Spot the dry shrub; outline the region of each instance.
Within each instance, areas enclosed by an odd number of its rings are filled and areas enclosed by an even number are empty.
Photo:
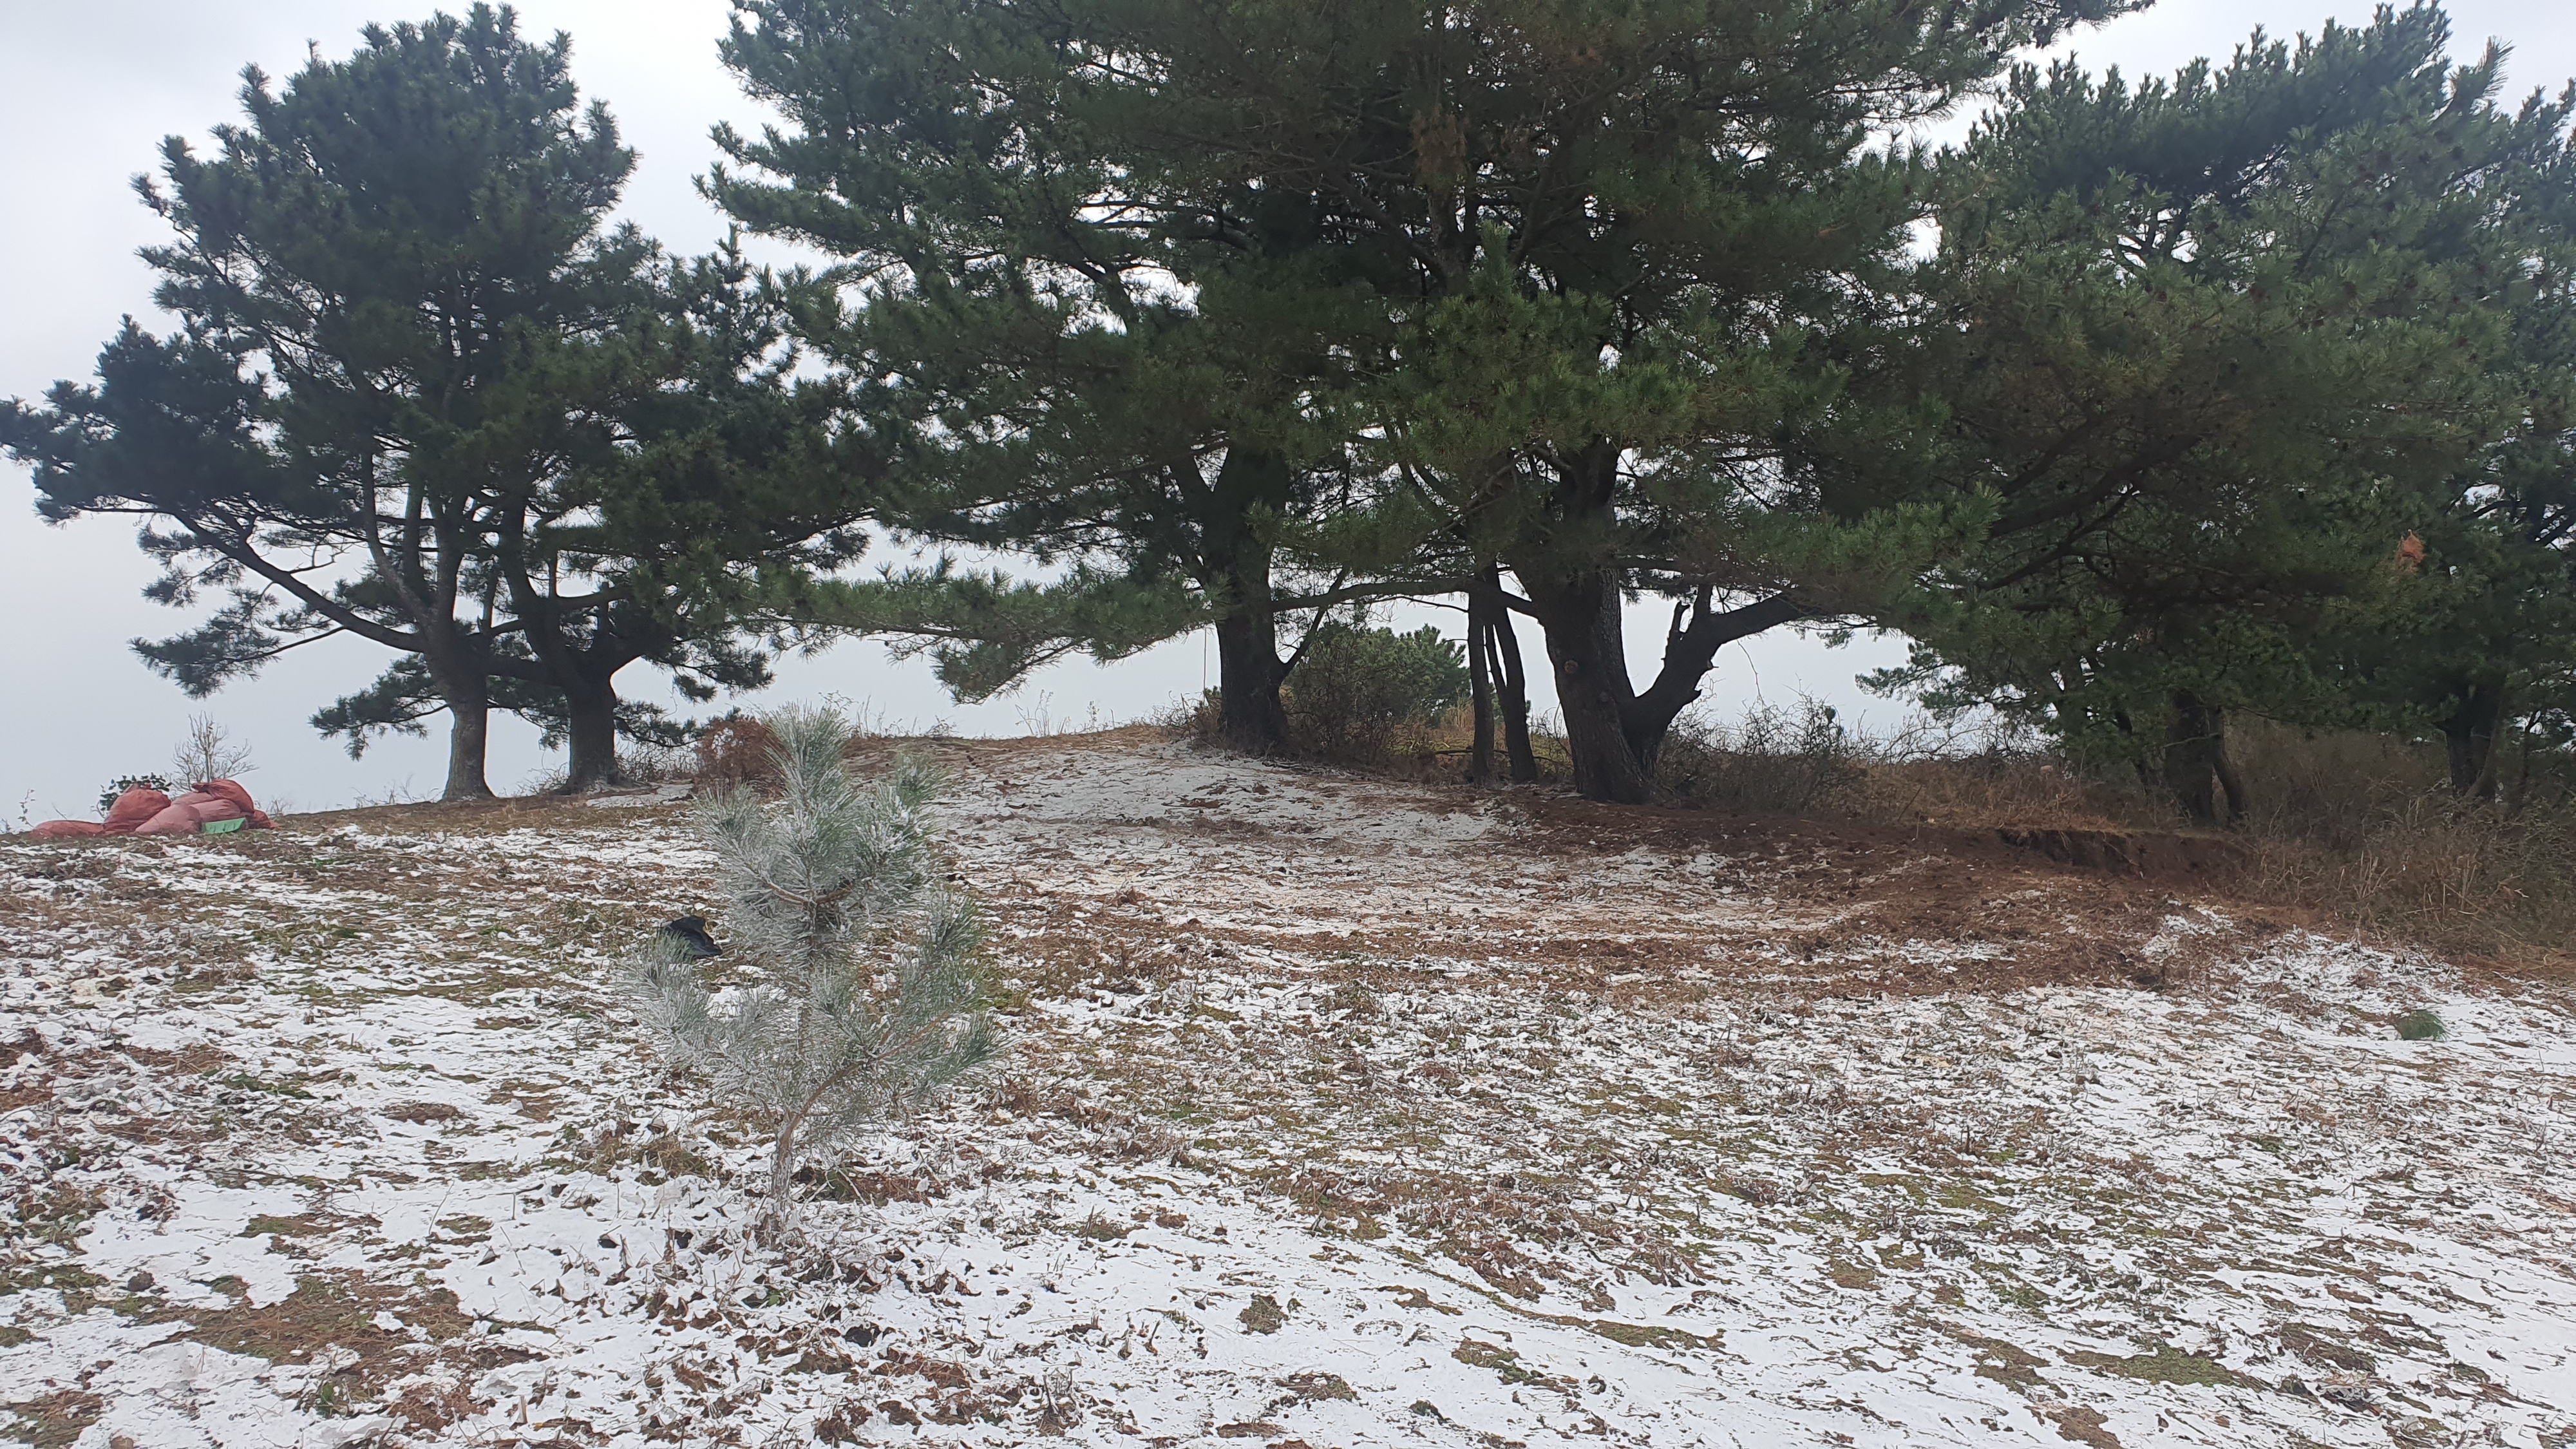
[[[2440,747],[2367,732],[2304,730],[2238,716],[2229,723],[2229,747],[2250,798],[2249,814],[2233,833],[2252,863],[2236,888],[2255,899],[2402,942],[2528,969],[2559,971],[2576,936],[2576,804],[2570,804],[2570,762],[2546,758],[2510,766],[2504,801],[2463,800],[2451,793]],[[2173,804],[2126,769],[2091,773],[2033,739],[1991,732],[1959,736],[1921,725],[1887,736],[1855,735],[1810,701],[1794,711],[1762,706],[1733,724],[1681,721],[1658,764],[1658,778],[1676,803],[1747,814],[1805,815],[1978,830],[1997,828],[2165,832],[2186,829]]]
[[[2141,815],[2135,795],[2091,778],[2055,757],[2036,740],[1991,727],[1963,731],[1920,720],[1887,735],[1855,733],[1826,705],[1804,698],[1793,707],[1762,703],[1732,723],[1694,714],[1677,721],[1657,761],[1657,782],[1675,804],[1752,815],[1819,815],[1901,825],[1926,824],[1964,828],[2117,829]]]
[[[2265,899],[2320,911],[2341,922],[2433,948],[2487,957],[2518,967],[2560,968],[2576,931],[2576,816],[2562,780],[2566,762],[2542,759],[2503,801],[2464,800],[2449,791],[2446,763],[2437,747],[2354,731],[2303,731],[2257,721],[2232,726],[2230,744],[2252,801],[2243,832],[2256,862],[2248,885]]]
[[[1851,734],[1831,707],[1804,699],[1795,712],[1763,702],[1730,724],[1694,712],[1675,721],[1656,760],[1657,782],[1676,802],[1746,814],[1801,814],[1841,801],[1862,778],[1861,764],[1872,744]]]
[[[619,769],[626,779],[637,785],[657,785],[689,781],[696,778],[697,760],[693,750],[629,741],[621,746],[618,753]]]
[[[702,730],[694,746],[696,777],[702,788],[714,790],[745,787],[767,792],[782,783],[776,758],[779,742],[773,731],[756,716],[734,715],[715,721]]]
[[[1176,697],[1160,710],[1148,715],[1144,723],[1165,733],[1173,739],[1207,745],[1220,743],[1222,736],[1221,693],[1216,688],[1206,688],[1195,698],[1184,696]]]

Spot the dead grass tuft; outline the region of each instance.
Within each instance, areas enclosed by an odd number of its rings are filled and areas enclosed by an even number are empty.
[[[75,1389],[60,1389],[27,1401],[8,1405],[7,1412],[17,1420],[5,1432],[36,1449],[64,1449],[78,1441],[105,1409],[105,1400],[100,1394]]]

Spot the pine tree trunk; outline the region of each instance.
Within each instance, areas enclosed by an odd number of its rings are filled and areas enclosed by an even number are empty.
[[[1499,686],[1504,745],[1511,780],[1517,783],[1534,783],[1539,777],[1529,733],[1529,703],[1526,675],[1514,627],[1507,607],[1497,613],[1496,626],[1489,634],[1488,647],[1493,651],[1493,675]]]
[[[493,798],[487,779],[489,708],[489,685],[478,671],[431,662],[431,676],[451,716],[448,771],[441,797],[442,802],[460,802]]]
[[[1645,803],[1652,795],[1653,748],[1661,742],[1660,727],[1643,741],[1633,735],[1624,711],[1634,701],[1627,674],[1617,592],[1597,573],[1553,590],[1531,589],[1555,674],[1576,789],[1588,799],[1618,803]]]
[[[1279,691],[1284,671],[1276,651],[1275,622],[1264,612],[1256,619],[1239,610],[1222,615],[1215,625],[1218,644],[1221,735],[1232,745],[1258,754],[1283,750],[1287,741],[1287,723]]]
[[[2214,732],[2209,746],[2213,769],[2224,795],[2228,822],[2232,825],[2243,823],[2250,804],[2246,788],[2228,750],[2224,730],[2223,712],[2212,710]]]
[[[582,687],[566,688],[568,761],[566,782],[562,794],[581,794],[603,787],[629,783],[616,755],[615,708],[618,700],[612,682],[585,682]]]
[[[1218,651],[1221,735],[1232,746],[1257,754],[1275,753],[1287,747],[1287,723],[1280,692],[1287,670],[1277,651],[1277,622],[1270,591],[1268,549],[1256,547],[1235,562],[1226,607],[1214,623]]]
[[[2192,824],[2210,826],[2220,823],[2219,790],[2225,790],[2228,822],[2240,821],[2248,804],[2242,784],[2225,749],[2223,712],[2187,691],[2177,691],[2170,696],[2172,720],[2164,752],[2165,785]]]
[[[2505,691],[2501,681],[2481,679],[2470,683],[2442,724],[2453,792],[2465,798],[2492,799],[2497,789],[2497,740],[2504,716]]]
[[[1281,506],[1293,486],[1293,474],[1283,459],[1255,447],[1230,448],[1201,524],[1201,584],[1224,601],[1215,625],[1219,659],[1220,728],[1223,738],[1236,747],[1259,755],[1281,751],[1288,745],[1287,721],[1279,693],[1288,668],[1278,655],[1276,610],[1271,575],[1274,548],[1256,526],[1256,516]]]

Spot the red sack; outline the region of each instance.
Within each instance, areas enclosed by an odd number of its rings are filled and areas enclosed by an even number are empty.
[[[255,802],[247,790],[236,781],[229,779],[220,779],[199,784],[194,792],[218,796],[229,801],[238,807],[243,814],[247,815],[255,811]]]
[[[172,803],[170,797],[161,791],[147,787],[137,787],[126,790],[118,796],[107,813],[103,828],[105,834],[134,834],[139,827],[168,808]]]
[[[134,834],[138,836],[156,836],[194,834],[198,827],[198,822],[190,806],[184,803],[175,802],[135,829]]]
[[[94,822],[65,820],[55,820],[36,825],[30,833],[33,839],[46,840],[100,836],[110,833],[108,826]]]
[[[228,778],[206,782],[198,787],[199,792],[219,796],[237,806],[246,820],[246,828],[264,830],[274,828],[272,819],[257,808],[251,794],[236,781]],[[211,817],[218,819],[236,818],[231,816]]]
[[[223,796],[201,792],[192,792],[180,797],[136,831],[139,836],[196,834],[199,827],[208,822],[243,818],[247,812]]]

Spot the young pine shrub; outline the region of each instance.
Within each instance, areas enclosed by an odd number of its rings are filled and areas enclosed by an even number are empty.
[[[706,1071],[718,1096],[775,1135],[770,1167],[771,1225],[783,1231],[793,1220],[792,1177],[801,1159],[835,1150],[862,1131],[901,1115],[989,1060],[997,1048],[978,965],[983,930],[971,899],[945,886],[925,811],[939,782],[927,768],[908,760],[874,783],[855,778],[842,757],[853,731],[834,711],[789,709],[768,718],[782,798],[770,805],[749,789],[725,789],[700,806],[700,829],[719,860],[731,939],[726,960],[753,979],[748,987],[714,994],[678,944],[660,939],[638,964],[633,983],[647,1024],[678,1063]]]
[[[1285,688],[1285,703],[1302,747],[1325,759],[1370,763],[1386,759],[1406,730],[1426,728],[1467,697],[1471,678],[1461,643],[1443,638],[1433,626],[1402,634],[1386,628],[1364,628],[1336,621],[1322,624],[1305,645]]]

